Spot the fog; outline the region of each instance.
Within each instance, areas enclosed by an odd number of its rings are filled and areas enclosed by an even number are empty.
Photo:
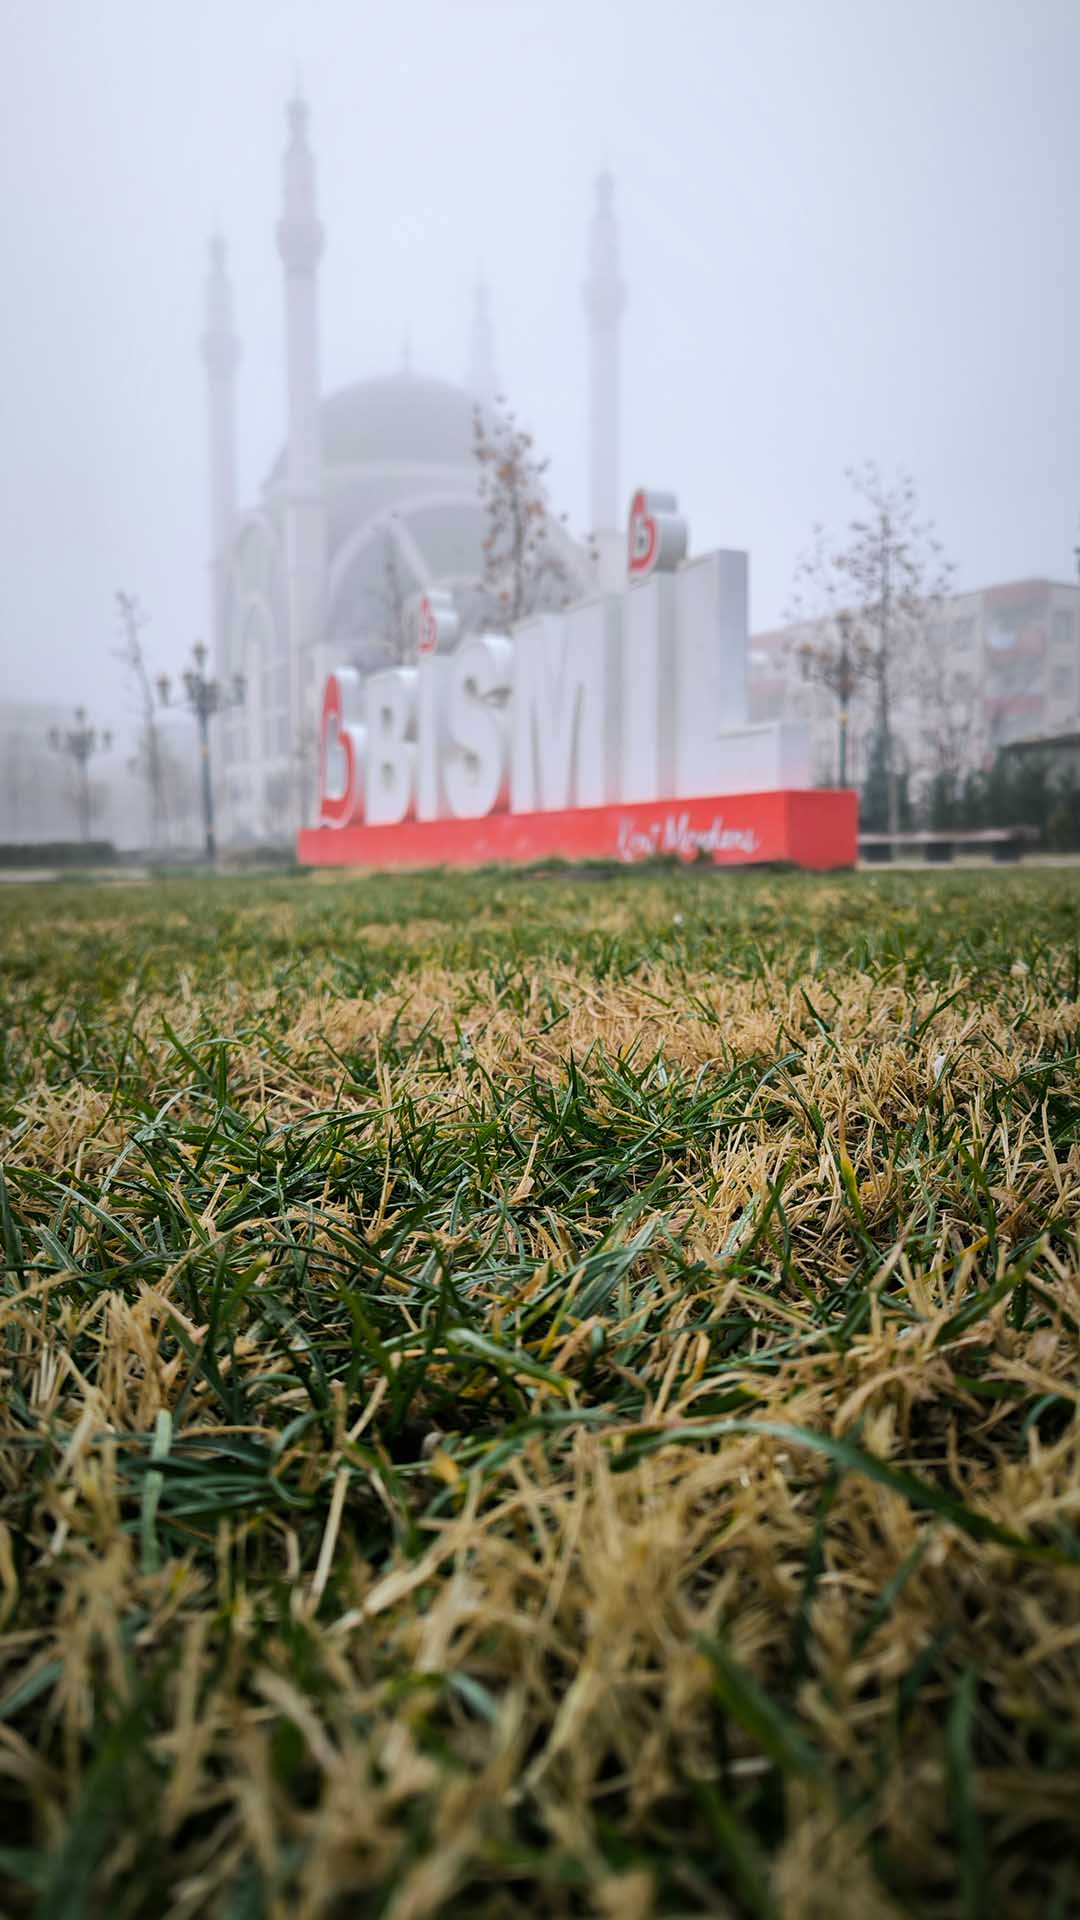
[[[753,625],[777,621],[811,523],[845,519],[844,467],[868,456],[911,469],[965,587],[1036,574],[1070,578],[1080,499],[1080,112],[1080,6],[1065,0],[673,0],[413,0],[378,9],[342,0],[4,0],[0,65],[4,306],[0,698],[85,704],[114,725],[125,703],[113,603],[117,586],[136,591],[153,618],[146,637],[153,667],[175,670],[207,622],[208,515],[203,373],[198,353],[206,238],[217,223],[227,238],[243,354],[239,379],[240,501],[250,500],[284,438],[282,301],[275,241],[286,103],[298,69],[308,102],[327,244],[320,289],[325,388],[399,365],[405,338],[417,369],[461,380],[466,362],[471,282],[480,263],[489,282],[501,385],[551,456],[552,492],[576,529],[586,527],[585,342],[581,289],[594,172],[613,170],[629,299],[624,334],[622,484],[675,488],[698,548],[718,543],[750,549]]]

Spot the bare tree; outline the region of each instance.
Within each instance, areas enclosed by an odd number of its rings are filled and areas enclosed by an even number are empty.
[[[156,820],[157,838],[153,845],[184,843],[196,837],[196,785],[187,757],[177,752],[175,743],[166,733],[143,726],[136,739],[135,750],[127,763],[128,772],[144,786],[150,795],[157,794],[158,808]]]
[[[367,589],[365,597],[373,606],[373,628],[388,661],[393,664],[403,664],[411,657],[412,649],[408,617],[409,589],[403,576],[400,551],[393,532],[385,527],[382,534],[382,577],[380,587]]]
[[[983,741],[979,720],[982,690],[971,670],[950,660],[949,651],[940,623],[930,623],[925,630],[912,667],[918,694],[921,733],[929,778],[929,809],[933,826],[951,825],[965,777],[975,771]]]
[[[488,524],[483,543],[484,568],[482,586],[491,608],[487,626],[507,626],[544,607],[567,604],[574,582],[557,544],[557,522],[551,514],[544,482],[548,461],[537,456],[532,435],[523,429],[500,397],[489,411],[477,408],[474,415],[474,454],[480,470],[479,489]]]
[[[167,812],[165,767],[156,715],[154,694],[140,636],[149,619],[136,597],[119,589],[116,596],[124,642],[119,654],[134,681],[141,710],[140,734],[133,769],[144,780],[148,794],[151,844],[156,848],[161,845],[167,826]]]
[[[846,473],[861,504],[841,540],[831,540],[819,526],[812,547],[796,569],[792,612],[804,628],[797,649],[804,674],[845,698],[862,688],[872,703],[874,715],[874,759],[883,776],[889,832],[899,827],[899,755],[895,721],[898,699],[913,697],[922,708],[940,694],[944,657],[935,662],[927,653],[928,635],[939,614],[953,572],[930,522],[920,517],[914,481],[905,472],[886,482],[875,463],[869,462]]]

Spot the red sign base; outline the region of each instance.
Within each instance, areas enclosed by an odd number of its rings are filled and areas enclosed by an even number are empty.
[[[497,863],[527,863],[555,857],[570,860],[613,859],[631,863],[656,855],[674,855],[687,860],[703,856],[722,866],[780,862],[818,871],[855,866],[857,850],[857,794],[851,789],[792,790],[526,813],[496,812],[479,819],[410,820],[389,826],[320,827],[300,831],[297,850],[301,864],[374,868],[473,867]]]

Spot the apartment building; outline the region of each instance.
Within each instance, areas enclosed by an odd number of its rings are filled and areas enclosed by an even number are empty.
[[[949,596],[923,630],[901,649],[896,664],[893,719],[900,762],[916,785],[944,760],[965,768],[987,765],[999,748],[1029,737],[1062,734],[1080,729],[1080,585],[1029,579]],[[815,777],[824,784],[836,781],[839,761],[839,703],[835,694],[805,675],[799,646],[812,637],[809,629],[793,626],[753,635],[750,653],[750,702],[752,719],[799,719],[810,727]],[[876,724],[872,692],[862,687],[851,700],[846,771],[852,785],[864,780]]]

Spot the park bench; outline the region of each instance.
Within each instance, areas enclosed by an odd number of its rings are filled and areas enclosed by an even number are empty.
[[[988,854],[995,863],[1015,862],[1022,858],[1024,848],[1038,842],[1038,830],[1027,826],[972,830],[909,830],[896,833],[860,833],[858,839],[859,857],[867,863],[887,863],[898,857],[921,855],[928,864],[950,864],[956,854]]]

